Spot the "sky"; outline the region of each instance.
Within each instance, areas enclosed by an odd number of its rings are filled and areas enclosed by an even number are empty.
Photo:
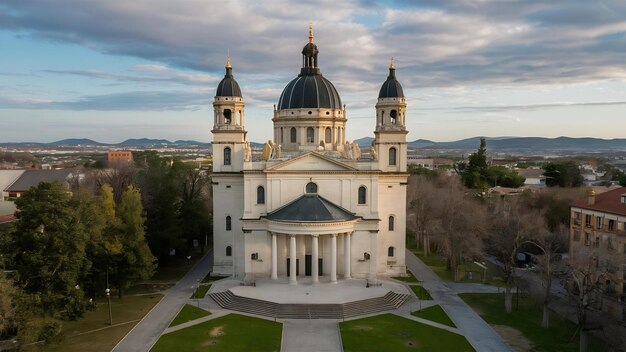
[[[66,138],[88,138],[113,144],[131,138],[211,141],[214,91],[224,74],[225,59],[229,51],[235,77],[241,87],[246,107],[246,127],[249,140],[261,142],[272,137],[272,110],[286,84],[300,73],[302,47],[307,43],[309,21],[312,21],[322,74],[335,85],[347,110],[347,139],[373,136],[376,100],[381,84],[385,81],[391,56],[395,59],[396,75],[408,100],[407,117],[408,140],[423,139],[448,141],[477,136],[517,136],[626,138],[626,0],[436,0],[414,1],[329,0],[298,2],[286,0],[243,1],[181,0],[86,1],[82,0],[1,0],[0,5],[0,142],[36,141],[49,142]]]

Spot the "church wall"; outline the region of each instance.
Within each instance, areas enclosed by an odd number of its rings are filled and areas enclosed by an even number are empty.
[[[254,277],[258,278],[263,277],[269,277],[271,273],[271,235],[266,231],[252,231],[251,233],[247,233],[243,235],[245,238],[245,246],[244,259],[246,278],[250,279]],[[251,257],[252,253],[258,253],[258,260],[252,260]]]
[[[243,193],[243,177],[240,175],[222,175],[215,172],[212,176],[213,185],[214,241],[214,266],[213,271],[218,274],[225,275],[233,275],[233,262],[235,266],[235,272],[240,274],[244,272],[243,260],[244,256],[242,225],[240,220],[242,216],[244,194]],[[226,231],[226,217],[231,215],[231,231]],[[226,256],[226,246],[232,246],[232,256]]]
[[[399,177],[387,178],[381,175],[379,187],[379,195],[380,219],[377,243],[378,248],[377,257],[378,264],[377,273],[391,275],[405,273],[405,245],[406,223],[406,186],[401,184],[402,179],[405,183],[407,178],[397,178]],[[394,231],[389,231],[389,216],[394,216]],[[389,247],[394,247],[394,256],[389,258],[388,253]]]

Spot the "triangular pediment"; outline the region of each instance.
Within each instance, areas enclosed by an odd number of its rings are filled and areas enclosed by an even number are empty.
[[[354,171],[358,169],[339,161],[314,152],[311,152],[285,161],[267,168],[267,171],[297,171],[318,170],[341,171]]]

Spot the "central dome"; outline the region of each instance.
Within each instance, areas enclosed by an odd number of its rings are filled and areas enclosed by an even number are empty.
[[[281,94],[278,105],[278,109],[318,108],[341,109],[341,101],[336,89],[331,82],[318,73],[316,74],[301,74],[287,85]]]
[[[318,48],[313,42],[313,36],[311,24],[309,27],[309,41],[304,47],[302,51],[303,59],[303,66],[300,74],[286,86],[281,95],[278,104],[278,109],[320,108],[337,109],[341,109],[341,101],[336,89],[331,82],[322,76],[317,64],[317,56],[319,52]]]

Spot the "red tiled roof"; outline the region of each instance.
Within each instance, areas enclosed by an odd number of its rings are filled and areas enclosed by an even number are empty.
[[[7,215],[0,215],[0,224],[14,221],[16,220],[15,216],[13,214],[9,214]]]
[[[573,201],[570,205],[575,207],[606,212],[626,216],[626,204],[620,202],[621,195],[626,194],[626,187],[622,187],[599,194],[595,195],[595,203],[590,205],[585,198]]]

